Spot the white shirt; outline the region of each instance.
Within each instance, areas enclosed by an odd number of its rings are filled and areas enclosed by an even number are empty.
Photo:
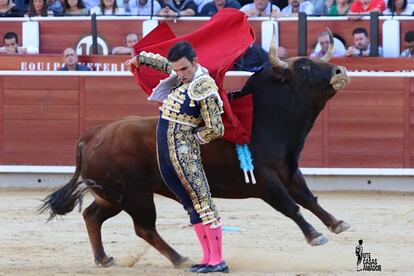
[[[400,15],[412,15],[414,11],[414,5],[412,4],[407,4],[406,8],[405,9]],[[384,11],[383,15],[392,15],[392,11],[388,8]],[[396,15],[396,13],[393,14]]]
[[[129,4],[130,4],[129,6],[131,10],[131,14],[134,15],[151,15],[151,2],[152,1],[148,0],[146,4],[144,5],[137,3],[139,1],[130,1]],[[161,9],[161,7],[158,1],[154,0],[153,3],[153,15],[157,14]],[[132,4],[134,3],[138,5],[133,6]]]
[[[276,12],[280,12],[280,10],[278,6],[274,5],[269,2],[264,11],[264,14],[261,16],[270,16],[272,9],[278,11]],[[256,5],[253,3],[249,3],[251,4],[247,4],[240,8],[240,11],[244,12],[244,13],[250,10],[255,9],[256,9]]]
[[[314,7],[312,3],[308,1],[304,1],[306,2],[301,2],[299,6],[299,12],[303,12],[307,14],[308,15],[313,15],[314,13]],[[293,6],[289,5],[285,7],[281,12],[284,16],[290,16],[292,13],[292,7]]]
[[[115,13],[112,12],[112,9],[109,10],[105,9],[103,14],[100,6],[96,6],[90,10],[90,14],[103,15],[124,15],[124,9],[122,8],[117,8],[115,11]]]

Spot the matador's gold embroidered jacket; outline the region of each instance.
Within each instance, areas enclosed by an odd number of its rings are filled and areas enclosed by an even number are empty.
[[[173,71],[170,62],[165,58],[157,54],[142,52],[138,56],[138,62],[160,71],[171,74],[167,80],[161,81],[160,85],[155,88],[153,93],[157,93],[157,89],[165,89],[167,86],[168,91],[163,98],[163,103],[160,108],[161,112],[161,118],[171,121],[190,126],[195,128],[194,133],[201,144],[207,143],[224,135],[224,127],[221,118],[223,111],[222,102],[218,93],[218,88],[214,80],[208,75],[208,71],[200,66],[196,72],[193,80],[189,83],[181,83]],[[199,126],[203,121],[205,126]],[[162,88],[163,84],[166,87]]]

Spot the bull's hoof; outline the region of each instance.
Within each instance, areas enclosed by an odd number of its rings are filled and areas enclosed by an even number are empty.
[[[115,259],[113,257],[107,256],[105,255],[102,259],[98,260],[99,259],[95,259],[95,264],[98,266],[105,267],[109,267],[115,265]]]
[[[193,264],[191,260],[187,257],[181,257],[180,259],[173,263],[173,264],[175,268],[179,268],[181,269],[186,268]]]
[[[307,242],[312,246],[317,246],[326,244],[329,240],[324,236],[322,234],[315,231],[316,232],[312,233],[308,238],[307,236]]]
[[[343,232],[349,228],[350,228],[350,224],[346,223],[345,221],[339,220],[332,226],[328,227],[329,230],[334,233],[338,234],[342,232]]]

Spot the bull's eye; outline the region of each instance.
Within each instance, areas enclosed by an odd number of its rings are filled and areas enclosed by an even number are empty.
[[[303,70],[310,70],[310,66],[308,65],[304,65],[300,68]]]

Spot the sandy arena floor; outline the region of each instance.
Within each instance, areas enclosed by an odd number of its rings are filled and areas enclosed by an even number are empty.
[[[414,275],[414,194],[364,192],[358,193],[318,193],[320,202],[329,212],[351,224],[351,229],[338,235],[332,233],[314,216],[307,211],[301,210],[310,223],[330,240],[327,244],[319,247],[312,247],[308,245],[298,227],[291,221],[258,199],[234,200],[217,199],[216,203],[221,211],[225,226],[239,227],[241,231],[224,231],[224,253],[233,275]],[[124,212],[108,221],[103,225],[103,238],[106,252],[116,258],[116,265],[109,268],[95,267],[82,215],[75,211],[62,218],[46,223],[47,215],[36,215],[36,209],[50,190],[0,190],[0,275],[192,275],[174,267],[162,256],[134,234],[131,219]],[[162,237],[181,254],[196,260],[201,256],[193,229],[188,224],[186,214],[178,203],[157,195],[156,202],[158,217],[158,230]],[[360,238],[364,241],[364,252],[371,252],[371,258],[375,258],[382,268],[382,272],[356,272],[355,246]],[[91,196],[86,196],[86,202],[90,202]]]

